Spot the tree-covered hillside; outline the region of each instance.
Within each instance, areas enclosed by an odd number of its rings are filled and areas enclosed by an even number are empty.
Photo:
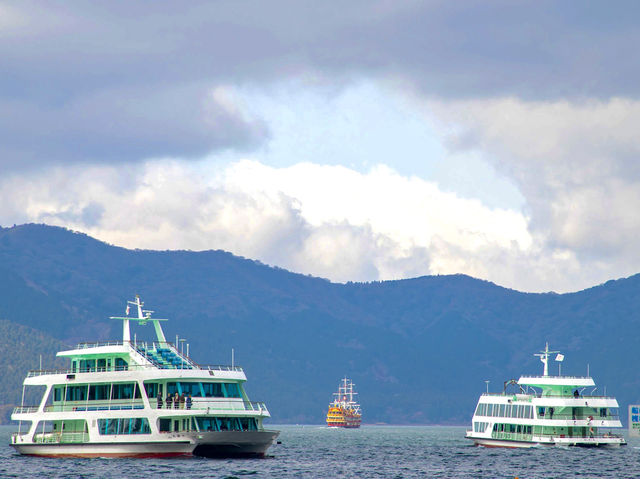
[[[567,354],[562,372],[584,374],[588,362],[597,382],[625,403],[640,399],[640,386],[634,377],[634,337],[639,328],[640,276],[611,282],[581,292],[569,294],[525,294],[461,275],[423,277],[409,280],[367,283],[335,284],[325,280],[292,273],[220,251],[143,251],[118,248],[64,229],[40,225],[26,225],[0,230],[0,316],[36,329],[65,342],[120,337],[120,324],[106,318],[123,312],[126,300],[138,293],[157,316],[172,319],[166,324],[167,337],[186,337],[194,360],[204,363],[229,363],[232,347],[249,378],[247,389],[253,399],[267,401],[275,422],[321,423],[332,393],[345,373],[356,383],[367,422],[408,423],[467,423],[486,378],[494,390],[501,390],[503,381],[523,373],[538,373],[541,364],[532,354],[544,347],[545,341]],[[141,327],[136,332],[140,338],[152,332]]]

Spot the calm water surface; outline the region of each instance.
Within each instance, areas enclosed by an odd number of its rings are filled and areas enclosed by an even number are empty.
[[[220,460],[195,458],[175,459],[56,459],[18,456],[8,444],[13,427],[1,426],[0,431],[0,477],[120,478],[125,477],[164,478],[173,477],[196,478],[328,478],[333,477],[356,478],[569,478],[629,478],[640,477],[640,440],[631,438],[629,446],[616,449],[540,448],[526,450],[488,449],[474,447],[464,437],[465,427],[412,427],[366,426],[358,430],[330,429],[318,426],[274,426],[270,428],[280,429],[282,444],[273,446],[270,450],[271,457],[264,459]]]

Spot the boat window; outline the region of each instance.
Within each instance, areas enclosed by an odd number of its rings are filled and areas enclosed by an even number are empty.
[[[151,432],[148,421],[148,419],[143,417],[144,418],[124,418],[102,419],[98,419],[98,430],[101,435],[132,434],[150,434]]]
[[[98,359],[97,362],[97,370],[100,371],[106,371],[106,359],[102,358],[104,359]]]
[[[239,398],[241,397],[239,389],[238,384],[234,383],[223,383],[223,385],[226,390],[226,392],[225,397],[234,398]]]
[[[258,429],[256,419],[254,418],[220,417],[195,417],[198,428],[201,432],[214,431],[253,431]]]
[[[66,392],[66,396],[65,401],[87,401],[87,389],[88,389],[87,385],[75,385],[73,386],[67,386]]]
[[[257,426],[256,421],[254,418],[240,418],[239,420],[242,428],[242,430],[257,430]]]
[[[223,392],[221,383],[204,383],[202,384],[205,397],[225,397]]]
[[[114,383],[112,390],[111,399],[128,399],[139,398],[141,397],[139,389],[136,387],[136,383]]]
[[[166,418],[162,418],[160,419],[159,420],[159,428],[160,432],[169,432],[170,430],[171,423],[171,419]]]
[[[221,424],[221,430],[224,431],[240,430],[239,421],[238,423],[238,418],[220,418]]]
[[[79,372],[91,372],[95,371],[96,364],[96,360],[94,359],[83,360],[85,359],[79,361]]]
[[[505,417],[505,405],[503,404],[502,403],[499,407],[499,416],[501,417]]]
[[[485,432],[486,429],[489,423],[485,422],[474,422],[474,432],[478,432],[481,433]]]
[[[128,364],[124,359],[120,358],[115,358],[115,367],[116,371],[128,370]]]
[[[219,431],[218,427],[217,422],[215,418],[205,417],[197,417],[196,420],[199,430],[204,432],[209,431]]]
[[[110,392],[111,384],[90,384],[89,387],[89,400],[108,400]]]
[[[505,417],[512,417],[512,406],[511,404],[507,404],[505,408]]]
[[[146,393],[149,399],[150,398],[156,398],[158,397],[158,393],[160,386],[158,383],[151,383],[145,382],[144,385]]]
[[[202,397],[202,392],[201,387],[199,382],[179,382],[179,388],[181,389],[180,393],[187,395],[191,394],[192,397]]]

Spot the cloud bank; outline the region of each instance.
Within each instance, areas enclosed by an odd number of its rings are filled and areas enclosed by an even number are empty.
[[[378,166],[365,175],[341,166],[302,164],[280,169],[247,160],[232,164],[222,170],[209,171],[205,163],[196,167],[165,159],[126,169],[106,167],[79,169],[73,174],[62,168],[30,180],[10,178],[0,184],[1,216],[19,222],[31,221],[62,225],[86,232],[110,243],[135,248],[199,250],[217,248],[303,273],[319,275],[336,281],[394,279],[417,275],[462,272],[484,277],[491,268],[482,260],[508,251],[516,257],[525,254],[532,246],[526,218],[514,211],[486,208],[478,201],[459,198],[421,179],[401,176],[386,166]]]
[[[296,77],[311,78],[338,86],[359,78],[391,79],[412,87],[427,97],[446,99],[516,97],[530,101],[584,98],[639,97],[640,59],[635,51],[640,35],[635,23],[640,6],[635,1],[574,3],[547,1],[526,4],[500,0],[488,2],[389,2],[385,0],[311,3],[287,0],[236,2],[191,1],[186,5],[180,2],[149,3],[137,1],[101,4],[83,1],[71,1],[54,5],[46,1],[0,2],[0,70],[6,73],[0,76],[0,167],[4,171],[50,163],[140,161],[159,156],[197,158],[214,151],[250,149],[268,137],[260,118],[250,118],[220,102],[211,92],[232,85],[266,85]]]
[[[71,1],[54,5],[45,1],[0,2],[0,224],[41,221],[75,228],[122,246],[157,248],[224,249],[272,264],[341,281],[401,278],[423,274],[466,273],[525,290],[574,290],[640,271],[640,250],[634,241],[640,232],[639,140],[634,129],[640,115],[640,58],[635,51],[640,39],[637,2],[535,2],[366,1],[309,3],[296,1],[109,3]],[[295,103],[308,91],[321,91],[328,99],[343,91],[355,91],[343,108],[355,110],[385,89],[404,96],[408,104],[396,111],[397,128],[385,130],[379,118],[366,133],[390,137],[366,149],[364,135],[344,127],[349,136],[326,146],[308,131],[323,131],[322,112],[309,121],[298,107],[295,120],[278,122],[278,111],[254,108],[240,92],[248,90],[273,100],[277,89],[291,90],[288,102]],[[428,177],[432,169],[415,167],[421,159],[433,161],[434,151],[441,165],[458,165],[473,180],[480,162],[518,188],[525,206],[501,200],[473,199],[473,188],[447,188]],[[260,155],[276,144],[275,152],[300,153],[300,160],[271,164]],[[420,151],[421,120],[434,146]],[[385,86],[378,91],[356,91],[361,84]],[[402,142],[399,130],[412,129],[411,141]],[[361,155],[366,168],[354,168],[352,158]],[[359,116],[343,112],[344,125]],[[478,175],[478,181],[493,181],[492,174]],[[309,163],[304,149],[316,152]],[[360,108],[361,117],[377,110]]]

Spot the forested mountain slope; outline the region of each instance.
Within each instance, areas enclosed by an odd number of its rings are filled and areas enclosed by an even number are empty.
[[[401,281],[337,284],[321,279],[293,273],[219,251],[198,252],[129,250],[105,244],[85,235],[46,225],[24,225],[0,230],[0,318],[42,331],[45,336],[67,343],[121,337],[121,324],[107,317],[122,314],[126,301],[138,293],[158,317],[171,318],[166,325],[167,338],[184,337],[190,344],[191,356],[200,363],[228,363],[233,346],[237,362],[244,366],[249,379],[247,389],[253,399],[266,401],[276,422],[320,423],[339,379],[346,374],[354,380],[362,402],[365,422],[410,423],[468,423],[478,395],[489,379],[491,390],[501,390],[503,381],[523,373],[540,373],[542,364],[532,354],[543,348],[545,342],[567,354],[562,373],[585,374],[588,363],[596,382],[624,403],[640,400],[640,385],[636,375],[635,337],[639,331],[640,276],[610,282],[584,291],[568,294],[525,294],[462,275],[424,277]],[[0,379],[7,392],[19,384],[25,371],[15,371],[20,378]],[[153,333],[145,327],[135,330],[140,339]],[[37,345],[30,345],[29,356],[38,357]]]

